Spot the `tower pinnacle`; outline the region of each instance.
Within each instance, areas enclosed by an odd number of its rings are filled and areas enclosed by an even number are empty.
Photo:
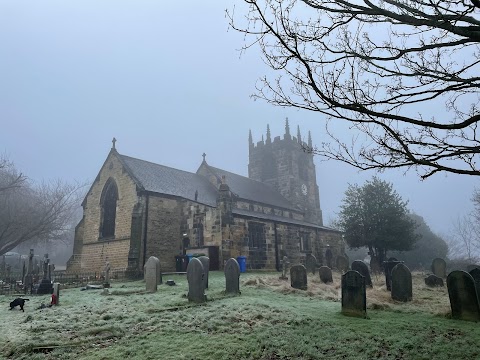
[[[287,139],[287,138],[290,139],[291,137],[290,133],[290,129],[289,124],[288,117],[286,118],[285,127],[285,134],[284,138]]]
[[[270,131],[269,124],[267,124],[267,131],[266,140],[266,144],[270,144],[271,142],[271,136]]]

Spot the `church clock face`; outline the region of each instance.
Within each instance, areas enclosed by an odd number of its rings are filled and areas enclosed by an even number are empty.
[[[303,195],[307,195],[307,186],[304,184],[302,184],[301,188]]]

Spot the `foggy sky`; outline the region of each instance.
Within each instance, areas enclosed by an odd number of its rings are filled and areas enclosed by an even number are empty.
[[[256,80],[269,71],[255,48],[241,55],[238,50],[244,42],[243,37],[230,29],[224,12],[226,8],[233,9],[235,1],[218,0],[173,2],[136,0],[128,1],[34,1],[0,0],[0,150],[33,180],[60,178],[70,181],[93,181],[111,148],[111,139],[115,136],[117,150],[122,154],[193,172],[199,167],[205,151],[208,164],[246,176],[248,163],[248,130],[252,130],[254,142],[259,141],[269,123],[273,137],[284,135],[284,118],[289,117],[293,136],[299,123],[303,136],[311,129],[314,145],[326,140],[323,115],[275,107],[248,97],[254,92]],[[470,198],[477,181],[475,177],[439,174],[422,182],[414,171],[406,174],[402,171],[390,170],[377,176],[394,183],[394,187],[403,198],[409,200],[409,208],[424,218],[435,233],[449,233],[454,219],[472,209]],[[361,183],[377,174],[373,171],[361,172],[341,163],[315,158],[321,205],[325,224],[335,217],[348,183]],[[245,7],[237,0],[237,13]],[[341,131],[348,134],[348,127],[344,126]]]

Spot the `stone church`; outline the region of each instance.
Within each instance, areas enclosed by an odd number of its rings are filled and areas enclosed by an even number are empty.
[[[116,149],[114,139],[113,146],[83,202],[83,217],[76,228],[73,254],[67,265],[67,271],[100,271],[108,260],[112,269],[125,270],[128,275],[135,276],[143,272],[143,265],[150,256],[159,257],[163,271],[176,271],[176,256],[192,253],[202,253],[209,256],[212,270],[222,268],[225,261],[232,257],[246,256],[247,269],[280,270],[282,256],[287,255],[291,263],[304,263],[308,254],[314,254],[320,264],[344,251],[340,231],[323,226],[313,155],[302,151],[302,138],[298,127],[296,138],[291,135],[287,118],[283,138],[277,136],[272,140],[268,124],[266,138],[254,144],[251,131],[249,135],[249,155],[248,178],[216,167],[207,162],[205,153],[196,174],[120,154]],[[307,145],[313,145],[309,132]]]

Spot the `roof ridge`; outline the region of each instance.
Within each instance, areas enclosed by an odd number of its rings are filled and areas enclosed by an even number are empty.
[[[177,171],[184,172],[189,174],[193,174],[199,176],[199,175],[194,172],[192,172],[185,170],[176,168],[169,166],[164,165],[150,161],[137,158],[126,155],[118,154],[122,157],[124,157],[139,161],[147,163],[165,168],[172,169]]]

